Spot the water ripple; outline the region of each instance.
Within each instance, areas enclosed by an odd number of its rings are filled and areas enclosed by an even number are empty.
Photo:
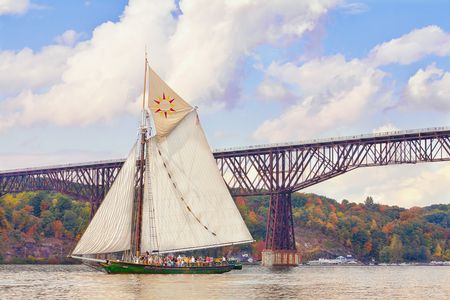
[[[234,271],[219,275],[109,275],[94,271],[86,266],[20,265],[0,265],[0,299],[155,299],[272,299],[432,299],[449,299],[450,291],[450,267],[425,266],[383,267],[364,267],[356,266],[277,268],[266,268],[258,266],[244,266],[243,271]]]

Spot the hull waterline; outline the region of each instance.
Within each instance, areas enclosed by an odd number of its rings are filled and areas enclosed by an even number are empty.
[[[200,266],[175,267],[159,266],[142,264],[122,262],[120,261],[109,261],[105,263],[100,263],[103,269],[109,274],[220,274],[231,271],[234,267],[231,265]]]

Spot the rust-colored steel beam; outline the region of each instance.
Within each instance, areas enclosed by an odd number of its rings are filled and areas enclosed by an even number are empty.
[[[0,195],[7,193],[16,193],[24,191],[51,190],[67,194],[76,197],[81,200],[90,202],[92,206],[92,213],[94,213],[100,204],[104,196],[112,184],[124,161],[122,160],[112,160],[93,163],[74,164],[48,167],[6,171],[0,171]]]
[[[231,149],[215,152],[214,154],[225,181],[235,196],[261,195],[266,194],[293,192],[300,190],[360,167],[367,167],[397,164],[411,164],[429,162],[450,161],[450,127],[431,130],[404,131],[391,134],[382,134],[355,136],[348,138],[321,140],[295,144],[284,144],[236,149]]]
[[[277,193],[271,195],[269,207],[268,218],[266,229],[266,249],[279,250],[296,250],[291,201],[291,193]]]

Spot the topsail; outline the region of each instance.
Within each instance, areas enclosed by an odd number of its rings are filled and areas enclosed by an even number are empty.
[[[181,121],[187,114],[193,110],[193,107],[186,102],[161,79],[150,67],[148,68],[149,74],[149,98],[148,107],[150,110],[156,129],[156,135],[159,137],[163,137],[168,135]]]

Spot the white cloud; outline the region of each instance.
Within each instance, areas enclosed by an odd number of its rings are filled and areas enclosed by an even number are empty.
[[[118,23],[107,22],[97,27],[94,32],[91,40],[79,43],[73,48],[73,52],[66,57],[62,69],[52,69],[51,72],[59,73],[60,80],[48,87],[46,91],[35,90],[22,92],[16,97],[3,101],[0,113],[3,127],[18,125],[29,125],[36,122],[51,122],[58,125],[79,124],[87,124],[100,120],[107,120],[118,114],[126,112],[130,104],[140,94],[142,87],[143,54],[146,43],[160,46],[151,50],[152,57],[161,57],[153,63],[157,67],[165,64],[164,57],[164,51],[167,47],[167,40],[174,28],[174,21],[169,12],[174,8],[174,4],[167,1],[132,1]],[[35,60],[36,71],[42,71],[46,76],[44,65],[37,65]],[[47,56],[47,47],[40,52],[42,56]],[[28,75],[27,68],[21,68],[24,76]],[[11,81],[6,78],[1,81],[7,84]],[[12,68],[18,68],[16,63]]]
[[[185,0],[180,2],[182,14],[176,17],[170,13],[176,9],[175,3],[164,0],[153,1],[131,0],[118,23],[107,22],[97,27],[92,35],[92,39],[75,44],[76,33],[71,31],[65,33],[57,40],[60,44],[72,46],[50,46],[37,53],[27,53],[29,59],[37,73],[42,73],[42,79],[33,77],[28,71],[31,64],[25,60],[21,66],[18,58],[21,53],[1,52],[0,56],[9,56],[2,73],[22,74],[11,77],[0,78],[0,86],[11,86],[8,90],[7,99],[0,103],[1,128],[22,125],[29,125],[36,122],[50,122],[58,125],[87,124],[101,120],[108,120],[116,115],[135,109],[133,102],[138,98],[142,88],[143,50],[148,45],[151,66],[185,98],[194,104],[211,108],[222,108],[239,97],[241,62],[257,45],[271,43],[279,46],[301,36],[306,32],[313,29],[318,19],[336,4],[337,0],[319,0],[299,3],[287,0],[281,1],[268,1],[263,5],[257,0],[241,1],[229,1]],[[49,49],[65,49],[68,53],[58,56],[58,63],[45,64],[51,54]],[[42,56],[42,62],[37,58]]]
[[[379,127],[374,129],[373,132],[373,133],[377,134],[378,133],[384,133],[397,131],[401,130],[392,124],[390,122]]]
[[[280,115],[264,122],[253,134],[255,139],[273,142],[302,139],[319,136],[328,131],[347,131],[356,123],[365,122],[380,123],[374,118],[390,110],[399,108],[399,104],[403,105],[405,101],[395,101],[393,96],[397,90],[397,83],[390,78],[390,74],[381,71],[380,66],[393,63],[406,64],[418,61],[428,55],[446,56],[450,55],[450,36],[437,26],[428,26],[411,32],[400,37],[376,46],[372,49],[367,57],[347,61],[341,54],[312,60],[303,64],[287,63],[282,64],[272,63],[266,70],[266,75],[257,90],[261,98],[283,100],[290,99],[292,104]],[[442,112],[450,110],[450,75],[432,65],[424,70],[420,70],[410,79],[403,95],[406,102],[412,103],[415,110],[432,109]],[[382,130],[391,128],[379,128]]]
[[[434,25],[411,31],[411,32],[400,37],[376,46],[371,51],[367,59],[376,65],[384,65],[396,63],[401,64],[409,64],[419,60],[428,55],[446,56],[450,55],[450,35],[445,32],[439,27]]]
[[[352,15],[364,13],[368,11],[369,10],[369,6],[365,3],[359,2],[345,2],[340,5],[339,6],[339,7],[344,13]]]
[[[30,1],[28,0],[0,0],[0,15],[21,14],[25,13],[30,7]]]
[[[41,90],[47,88],[61,80],[62,73],[67,67],[67,58],[74,52],[69,48],[64,46],[54,45],[43,48],[41,51],[35,53],[29,47],[16,52],[12,51],[4,51],[0,52],[0,99],[17,95],[21,92],[29,90]]]
[[[403,165],[361,168],[329,180],[304,190],[306,192],[313,192],[326,195],[337,200],[347,199],[353,202],[364,202],[366,196],[372,196],[377,203],[396,205],[403,207],[422,206],[428,205],[431,203],[446,203],[450,204],[450,196],[448,193],[448,183],[450,180],[450,164],[446,163],[433,163],[429,164]]]
[[[255,139],[262,138],[274,142],[309,138],[317,135],[326,130],[354,123],[366,114],[370,114],[374,108],[378,107],[375,96],[380,92],[384,75],[382,71],[370,67],[356,59],[347,62],[341,54],[311,61],[299,66],[289,63],[282,65],[273,63],[267,70],[267,76],[273,80],[277,80],[283,84],[294,86],[290,91],[296,90],[297,102],[289,108],[279,117],[264,122],[254,133]]]
[[[82,34],[77,32],[74,30],[67,30],[62,34],[56,37],[55,40],[58,44],[68,46],[72,46],[83,36]]]
[[[420,69],[409,79],[405,89],[404,95],[408,103],[420,109],[431,109],[446,112],[450,112],[450,73],[436,67],[435,64],[431,64],[424,69]]]
[[[287,87],[286,87],[281,83],[275,80],[271,80],[266,78],[261,82],[257,88],[257,93],[264,99],[273,101],[288,100],[288,99],[291,94],[288,89]]]
[[[326,13],[329,8],[335,5],[336,1],[311,1],[307,2],[283,1],[268,1],[264,4],[259,1],[219,1],[199,0],[197,1],[181,1],[180,7],[183,13],[179,18],[176,31],[169,44],[169,53],[172,58],[172,66],[170,80],[179,90],[184,95],[200,103],[217,99],[229,102],[236,101],[239,90],[240,72],[242,68],[238,65],[246,56],[250,55],[255,46],[266,43],[279,45],[285,44],[294,39],[313,29],[320,17]],[[188,73],[191,80],[185,80]]]

